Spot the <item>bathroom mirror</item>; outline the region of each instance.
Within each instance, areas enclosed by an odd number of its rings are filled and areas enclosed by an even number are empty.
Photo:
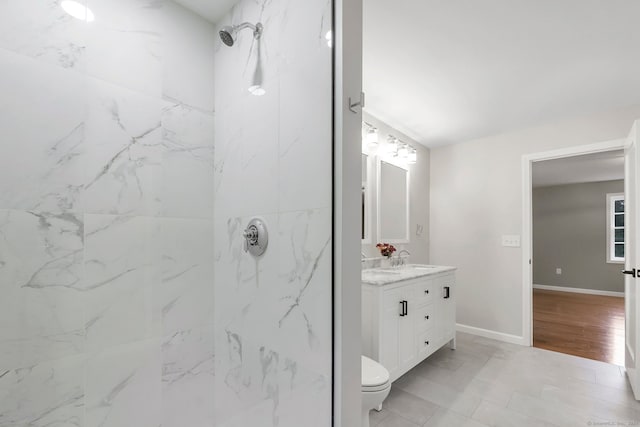
[[[377,234],[379,242],[396,243],[409,243],[409,171],[403,167],[381,160],[378,163],[378,177],[377,181],[378,193],[378,210]]]
[[[362,243],[365,244],[371,243],[371,209],[372,203],[370,177],[371,169],[369,165],[370,160],[368,155],[362,154],[361,158],[362,174],[362,178],[361,215],[362,219],[361,234]]]

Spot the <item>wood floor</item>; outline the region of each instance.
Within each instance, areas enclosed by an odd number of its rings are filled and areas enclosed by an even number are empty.
[[[624,298],[533,289],[533,323],[534,347],[555,351],[618,365],[624,365]]]

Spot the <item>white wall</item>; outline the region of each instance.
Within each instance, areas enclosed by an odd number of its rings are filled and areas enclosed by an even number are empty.
[[[57,1],[9,0],[0,3],[0,248],[0,424],[6,426],[43,425],[159,426],[212,425],[213,388],[213,270],[213,51],[216,34],[211,24],[169,1],[95,0],[90,5],[97,19],[90,24],[64,14]]]
[[[546,125],[437,148],[431,149],[431,197],[430,244],[431,264],[457,265],[458,298],[457,323],[515,336],[522,336],[522,281],[521,248],[501,247],[501,234],[522,234],[521,155],[626,137],[634,120],[640,117],[640,105],[610,112]]]
[[[301,2],[284,0],[263,1],[243,0],[219,24],[261,21],[265,25],[261,43],[265,95],[257,98],[248,92],[256,61],[256,45],[250,31],[242,32],[232,49],[216,41],[215,81],[215,258],[215,348],[216,356],[215,407],[217,426],[330,426],[332,415],[332,143],[332,51],[324,36],[332,26],[332,2],[317,0]],[[267,225],[270,240],[266,251],[258,260],[243,250],[243,232],[251,217],[260,216]]]
[[[365,112],[362,119],[377,128],[380,141],[386,140],[387,135],[393,135],[415,147],[417,151],[417,162],[409,166],[410,186],[409,203],[410,207],[409,224],[409,244],[393,244],[399,250],[406,249],[411,253],[410,262],[419,263],[429,263],[429,183],[430,179],[429,172],[430,155],[429,150],[404,134],[369,114]],[[376,177],[377,171],[376,157],[372,155],[373,159],[369,160],[370,174],[369,184],[371,188],[371,213],[370,217],[371,225],[371,243],[362,245],[362,252],[369,257],[379,257],[380,253],[375,246],[379,241],[377,234],[377,181]],[[419,236],[416,231],[418,225],[422,226],[422,232]]]

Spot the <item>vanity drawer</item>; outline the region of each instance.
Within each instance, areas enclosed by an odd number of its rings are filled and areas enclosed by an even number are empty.
[[[417,333],[420,333],[429,330],[434,324],[437,317],[437,309],[436,304],[428,304],[417,309],[415,316],[415,329]]]
[[[417,334],[417,339],[416,343],[418,352],[420,358],[423,358],[432,353],[438,349],[437,334],[435,330],[430,330],[422,333]]]
[[[432,302],[436,297],[436,285],[434,281],[430,279],[431,280],[426,280],[414,285],[414,296],[417,307]]]

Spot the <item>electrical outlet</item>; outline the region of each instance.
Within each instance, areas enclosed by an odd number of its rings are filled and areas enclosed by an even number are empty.
[[[520,247],[520,235],[503,235],[502,238],[502,246],[507,247]]]
[[[560,268],[556,268],[556,275],[561,275],[562,273],[562,269]]]

